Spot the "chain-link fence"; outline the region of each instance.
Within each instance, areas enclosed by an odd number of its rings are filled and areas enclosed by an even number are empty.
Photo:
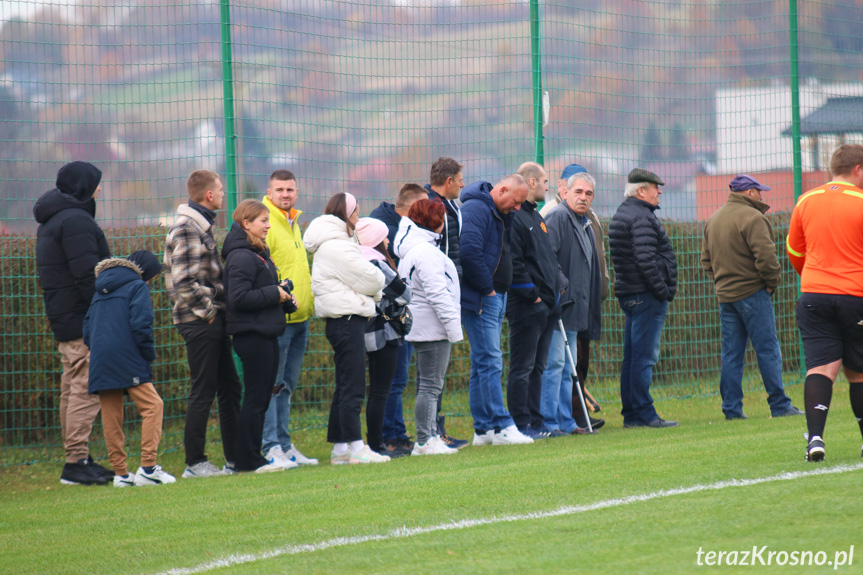
[[[462,161],[466,181],[496,181],[528,159],[542,162],[550,173],[552,190],[564,165],[581,162],[598,180],[595,208],[606,223],[621,202],[625,174],[637,165],[659,173],[667,182],[660,212],[680,261],[680,289],[669,309],[653,390],[656,397],[704,395],[717,392],[720,349],[718,310],[711,282],[698,265],[703,221],[725,202],[728,180],[747,171],[774,188],[767,194],[780,253],[796,191],[825,182],[827,159],[837,141],[860,141],[863,86],[859,63],[863,0],[804,3],[768,1],[720,2],[709,0],[540,2],[455,0],[378,0],[346,1],[262,0],[180,3],[158,1],[56,0],[52,2],[0,2],[0,375],[0,458],[8,464],[57,454],[60,358],[46,321],[35,269],[33,204],[63,164],[74,159],[93,162],[105,172],[96,215],[118,256],[146,248],[160,254],[177,205],[185,200],[185,178],[194,168],[214,169],[225,176],[232,206],[245,197],[262,198],[270,172],[285,167],[298,175],[305,223],[318,215],[333,192],[352,191],[366,215],[382,200],[392,201],[403,182],[427,183],[430,164],[440,155]],[[166,447],[178,446],[188,384],[185,349],[172,323],[162,280],[154,285],[157,355],[154,377],[166,404]],[[292,421],[298,427],[320,425],[333,387],[331,352],[320,323],[314,321]],[[601,401],[616,402],[623,318],[613,297],[604,304],[604,335],[592,358],[591,390]],[[774,299],[788,383],[800,380],[801,362],[792,308],[797,292],[794,272],[782,253],[783,283]],[[447,384],[449,395],[467,388],[467,343],[456,346]],[[752,354],[747,356],[747,389],[760,387]],[[465,410],[464,400],[448,406],[450,411]],[[218,223],[223,234],[228,219],[223,212]]]

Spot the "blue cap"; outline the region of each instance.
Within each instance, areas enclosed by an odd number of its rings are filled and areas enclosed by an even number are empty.
[[[580,173],[586,173],[587,171],[581,164],[574,163],[567,166],[563,171],[560,179],[564,179],[568,180],[572,175]]]
[[[756,179],[751,176],[744,174],[742,174],[737,176],[730,182],[729,187],[732,191],[739,192],[744,192],[751,189],[757,189],[761,191],[768,191],[772,188],[768,186],[760,184]]]

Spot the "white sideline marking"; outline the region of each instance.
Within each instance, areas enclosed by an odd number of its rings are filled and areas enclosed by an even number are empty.
[[[668,497],[712,490],[720,490],[732,487],[742,487],[777,481],[793,480],[806,477],[850,472],[863,469],[863,463],[852,465],[842,465],[797,472],[786,472],[767,477],[750,479],[732,479],[705,485],[698,484],[690,487],[662,490],[646,494],[606,500],[584,505],[562,507],[554,510],[479,519],[469,519],[425,527],[402,527],[385,533],[350,537],[339,537],[312,544],[289,545],[268,551],[250,554],[236,554],[188,568],[177,568],[162,572],[158,575],[190,575],[224,567],[249,563],[285,555],[292,555],[369,542],[410,537],[435,532],[461,529],[499,523],[573,515],[591,511]]]

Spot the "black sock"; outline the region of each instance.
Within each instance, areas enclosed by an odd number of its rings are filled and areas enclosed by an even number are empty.
[[[155,466],[142,466],[142,468],[146,474],[152,474],[154,471],[155,470]]]
[[[807,375],[804,386],[804,394],[805,410],[808,430],[810,439],[817,435],[823,438],[824,430],[831,401],[833,383],[828,377],[818,374]]]
[[[852,410],[856,418],[861,431],[861,435],[863,435],[863,382],[851,382],[849,385],[849,393]]]

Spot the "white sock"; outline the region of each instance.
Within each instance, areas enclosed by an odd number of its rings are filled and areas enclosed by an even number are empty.
[[[353,454],[356,454],[360,452],[364,447],[364,442],[361,440],[358,440],[350,442],[350,449]]]
[[[333,453],[338,456],[345,455],[348,451],[348,443],[335,443],[333,449]]]

